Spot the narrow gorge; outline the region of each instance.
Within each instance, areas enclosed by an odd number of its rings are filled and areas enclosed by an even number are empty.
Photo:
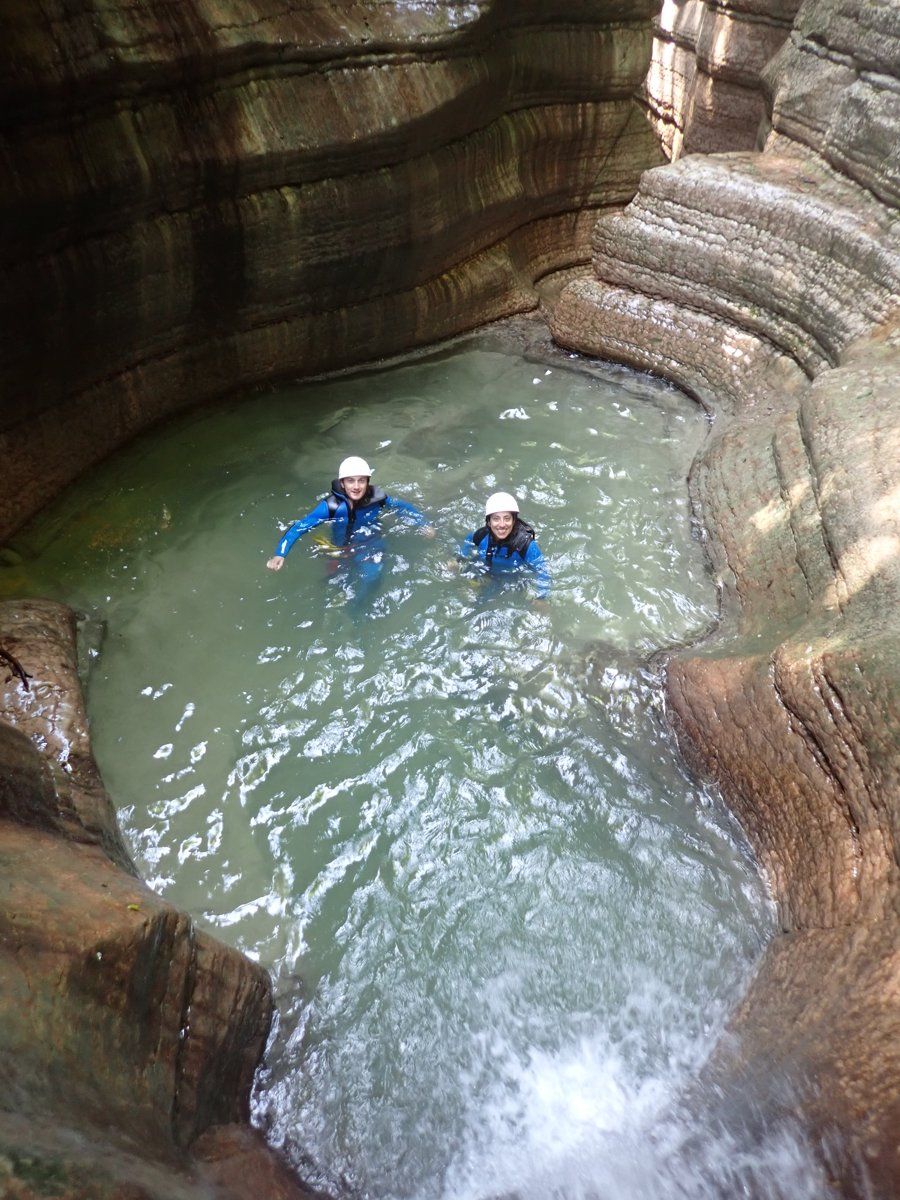
[[[7,0],[0,74],[2,372],[0,526],[6,540],[63,488],[137,433],[189,405],[397,355],[520,313],[546,323],[559,346],[670,379],[715,417],[688,483],[721,598],[715,633],[667,660],[667,703],[687,762],[719,785],[752,844],[777,906],[778,930],[698,1089],[745,1122],[744,1099],[803,1120],[841,1197],[893,1197],[900,1186],[900,639],[900,410],[896,398],[900,345],[900,9],[890,0],[743,0],[736,3],[503,0],[460,2],[268,0]],[[269,1033],[274,1002],[265,970],[206,934],[137,878],[93,757],[78,675],[75,614],[42,598],[18,594],[0,604],[7,679],[0,686],[0,833],[6,885],[0,904],[4,1104],[0,1105],[0,1181],[5,1196],[36,1197],[289,1197],[309,1194],[248,1121],[250,1088]],[[809,1081],[801,1097],[782,1093],[785,1078]],[[0,551],[13,581],[16,551]]]

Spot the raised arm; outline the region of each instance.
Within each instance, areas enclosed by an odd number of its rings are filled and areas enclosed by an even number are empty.
[[[385,500],[385,508],[391,511],[402,513],[410,517],[416,525],[421,526],[428,524],[427,520],[421,512],[412,505],[407,502],[392,496],[387,496]]]
[[[426,517],[417,509],[412,505],[407,502],[392,496],[387,496],[385,502],[385,508],[391,511],[401,513],[411,518],[415,525],[426,530],[431,530],[433,527]]]
[[[469,533],[457,549],[457,560],[462,562],[469,561],[476,557],[477,551],[475,544],[473,533]]]

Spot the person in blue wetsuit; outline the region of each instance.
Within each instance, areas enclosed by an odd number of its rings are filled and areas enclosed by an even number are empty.
[[[381,575],[384,545],[381,537],[380,520],[383,511],[404,513],[430,537],[435,533],[423,515],[411,504],[388,495],[382,490],[371,486],[372,469],[363,458],[352,456],[341,461],[337,478],[332,482],[330,494],[307,515],[294,523],[284,534],[266,565],[270,570],[280,570],[293,545],[302,535],[329,521],[332,545],[352,553],[363,592],[368,593]]]
[[[500,492],[490,496],[485,507],[485,525],[467,536],[460,549],[460,556],[481,566],[488,572],[497,575],[520,571],[527,567],[533,574],[537,587],[537,599],[546,600],[549,596],[551,584],[550,572],[536,540],[534,529],[519,517],[519,507],[514,495]]]

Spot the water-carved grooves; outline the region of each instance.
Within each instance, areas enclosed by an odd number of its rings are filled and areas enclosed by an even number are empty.
[[[646,54],[628,52],[627,77],[644,92],[662,146],[701,153],[648,178],[627,216],[607,224],[596,276],[543,295],[552,328],[563,343],[665,374],[720,414],[692,484],[709,528],[712,559],[740,573],[722,572],[723,626],[708,648],[676,655],[669,667],[669,696],[688,757],[719,779],[771,872],[788,936],[777,940],[737,1019],[749,1074],[775,1054],[793,1060],[820,1085],[819,1096],[803,1100],[806,1119],[819,1130],[836,1124],[847,1137],[834,1169],[846,1194],[896,1195],[900,1171],[895,1134],[900,1041],[896,996],[897,820],[898,759],[897,522],[887,482],[900,476],[896,410],[898,247],[891,221],[900,193],[896,168],[897,119],[884,78],[896,79],[899,11],[863,0],[759,0],[747,14],[694,0],[661,11],[649,73],[652,5],[646,7]],[[533,281],[585,255],[571,240],[571,219],[529,225],[527,211],[518,213],[482,258],[476,221],[466,272],[451,263],[405,297],[390,295],[369,309],[343,310],[341,287],[354,281],[353,219],[343,221],[344,252],[329,280],[334,308],[265,330],[254,340],[234,336],[227,304],[213,362],[193,352],[188,321],[182,354],[159,366],[112,370],[103,345],[127,343],[137,364],[153,327],[136,284],[126,298],[109,294],[110,264],[86,252],[35,285],[31,307],[7,285],[4,292],[4,402],[0,448],[7,465],[0,510],[5,533],[116,442],[181,404],[288,372],[317,371],[398,351],[537,304]],[[75,1],[62,42],[51,3],[14,5],[18,53],[5,72],[40,95],[62,87],[73,97],[110,84],[127,97],[130,74],[119,45],[159,47],[146,28],[174,30],[174,44],[202,44],[210,73],[232,70],[234,31],[216,25],[214,6],[157,4],[103,9]],[[116,113],[106,124],[95,109],[92,143],[6,131],[3,197],[42,213],[55,243],[79,242],[85,213],[72,201],[84,172],[91,209],[114,193],[133,155]],[[608,152],[602,122],[580,136],[567,130],[535,189],[554,211],[626,202],[659,148],[636,135],[606,182],[591,173]],[[221,216],[232,200],[242,157],[290,132],[290,95],[259,97],[248,78],[230,112],[210,112],[204,178],[217,180],[210,202]],[[140,922],[129,906],[155,903],[90,843],[61,851],[61,838],[2,821],[19,880],[40,861],[83,897],[86,869],[95,877],[97,914],[114,894],[125,930]],[[847,817],[832,823],[801,763],[836,736],[835,701],[860,750],[846,779]],[[570,54],[541,41],[542,4],[533,0],[530,62],[578,63],[572,91],[593,98],[597,87],[577,49],[586,29],[613,30],[623,6],[583,0],[583,24],[564,32]],[[773,309],[771,283],[748,298],[739,259],[705,236],[703,213],[725,202],[746,265],[772,251],[773,275],[802,319],[788,331]],[[343,35],[327,7],[299,13],[352,60],[400,16],[395,5],[341,6]],[[73,676],[61,688],[46,682],[33,708],[4,691],[4,717],[47,745],[53,722],[79,727]],[[194,280],[219,278],[163,237],[155,268],[173,282],[156,296],[176,325]],[[239,1187],[239,1162],[255,1161],[257,1174],[277,1170],[233,1132],[205,1145],[205,1178]],[[287,220],[253,268],[260,295],[290,288],[289,254],[301,225]],[[664,253],[653,211],[663,181],[670,213],[689,212],[682,252],[700,268],[710,254],[719,263],[714,281]],[[123,1128],[143,1138],[150,1114],[172,1109],[161,1066],[121,1108]],[[259,1029],[265,1024],[264,982],[235,986],[251,968],[206,947],[197,965],[236,999],[257,992]],[[196,167],[176,119],[153,147],[159,158],[140,185],[152,196],[163,173]],[[166,57],[146,55],[147,74],[171,81],[160,113],[197,112],[196,87]],[[65,644],[65,620],[46,611],[4,610],[4,632],[28,627],[34,643]],[[521,7],[484,2],[451,40],[481,49],[477,22],[489,18],[500,31],[521,23]],[[354,71],[356,114],[385,111],[384,82],[396,65]],[[410,8],[411,39],[437,45],[457,7]],[[327,134],[352,157],[354,121],[332,96],[310,141]],[[807,463],[772,462],[773,430],[799,423],[811,448]],[[439,239],[448,215],[438,212],[405,240],[387,241],[398,260]],[[87,831],[103,828],[102,787],[74,786]],[[245,1087],[261,1042],[246,1026],[230,1086]],[[65,962],[65,887],[51,936],[41,929],[43,953]],[[779,480],[775,524],[759,520],[761,479]],[[472,186],[488,197],[509,163],[480,163]],[[761,116],[767,150],[727,159],[727,171],[702,153],[755,147]],[[228,1007],[209,1006],[209,1049],[216,1052]],[[218,128],[234,171],[208,171]],[[445,78],[423,102],[437,112],[457,94]],[[145,243],[135,242],[129,267],[138,283],[147,269]],[[337,189],[334,209],[353,214],[366,199]],[[730,1087],[739,1066],[724,1051],[714,1069]],[[632,261],[636,243],[648,253],[639,275],[653,297],[641,295]],[[797,719],[789,725],[769,668],[777,654],[779,690]],[[815,486],[819,516],[792,507]],[[408,192],[397,205],[400,226],[416,212]],[[214,1123],[238,1114],[237,1102],[207,1112]],[[103,28],[103,21],[139,22],[132,35]],[[111,1030],[104,1045],[113,1058],[128,1048]],[[812,382],[776,348],[781,344],[804,362]],[[817,573],[800,569],[802,536]],[[300,19],[290,7],[271,17],[276,23]],[[879,418],[858,428],[854,408]],[[77,378],[109,381],[78,392]],[[195,244],[212,253],[217,239],[200,236]],[[773,210],[784,213],[783,230],[766,219]],[[813,226],[793,225],[816,207]],[[843,60],[875,71],[857,76]]]

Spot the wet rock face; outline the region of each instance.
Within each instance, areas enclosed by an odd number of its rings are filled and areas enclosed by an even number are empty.
[[[4,6],[0,92],[0,538],[9,533],[65,484],[132,434],[179,406],[281,377],[296,377],[405,350],[537,305],[537,287],[586,266],[595,214],[632,198],[641,169],[662,156],[634,96],[649,62],[653,0],[577,0],[562,7],[539,0],[350,1],[201,0],[95,4],[92,0],[12,0]],[[201,933],[137,881],[92,758],[75,670],[71,614],[39,603],[0,608],[3,642],[34,676],[28,693],[12,677],[0,706],[0,849],[11,883],[0,901],[0,1027],[6,1052],[0,1073],[0,1191],[20,1196],[294,1196],[298,1188],[245,1125],[247,1094],[268,1026],[271,1002],[264,973]]]
[[[257,965],[198,930],[188,916],[172,908],[135,877],[91,753],[74,661],[74,618],[69,609],[47,601],[0,603],[0,643],[29,674],[27,691],[17,675],[0,684],[0,749],[4,766],[0,795],[0,979],[0,1034],[4,1048],[0,1069],[0,1188],[5,1196],[121,1196],[123,1182],[145,1197],[248,1195],[228,1189],[220,1161],[231,1160],[235,1170],[288,1176],[246,1126],[250,1086],[267,1036],[272,1008],[269,979]],[[276,1195],[303,1195],[296,1185]],[[201,1134],[200,1156],[190,1150]]]
[[[279,377],[294,377],[406,350],[536,305],[535,281],[587,261],[589,231],[598,210],[630,200],[642,168],[659,159],[655,139],[634,98],[649,59],[651,0],[580,0],[561,11],[544,0],[339,4],[152,0],[140,5],[18,0],[6,6],[0,87],[0,250],[3,268],[0,436],[6,469],[0,493],[0,537],[102,453],[176,406]]]
[[[645,103],[667,155],[674,160],[684,153],[755,149],[767,122],[763,70],[788,37],[800,0],[738,0],[733,4],[714,0],[665,0],[655,20],[652,61],[643,89]]]
[[[691,473],[692,495],[710,533],[709,552],[723,595],[723,622],[717,638],[669,663],[667,692],[686,754],[700,769],[718,779],[748,832],[773,886],[783,932],[772,947],[734,1025],[743,1038],[740,1058],[723,1046],[714,1069],[723,1087],[752,1085],[764,1094],[775,1062],[812,1083],[801,1104],[816,1129],[841,1131],[837,1170],[846,1194],[893,1196],[900,1192],[900,964],[897,951],[900,910],[900,503],[900,417],[895,396],[900,359],[900,243],[896,207],[900,10],[896,5],[828,0],[801,5],[789,37],[760,74],[770,98],[766,150],[687,158],[645,174],[637,197],[622,215],[601,220],[594,233],[593,277],[569,283],[553,313],[552,330],[561,343],[672,377],[717,415],[707,446]]]

